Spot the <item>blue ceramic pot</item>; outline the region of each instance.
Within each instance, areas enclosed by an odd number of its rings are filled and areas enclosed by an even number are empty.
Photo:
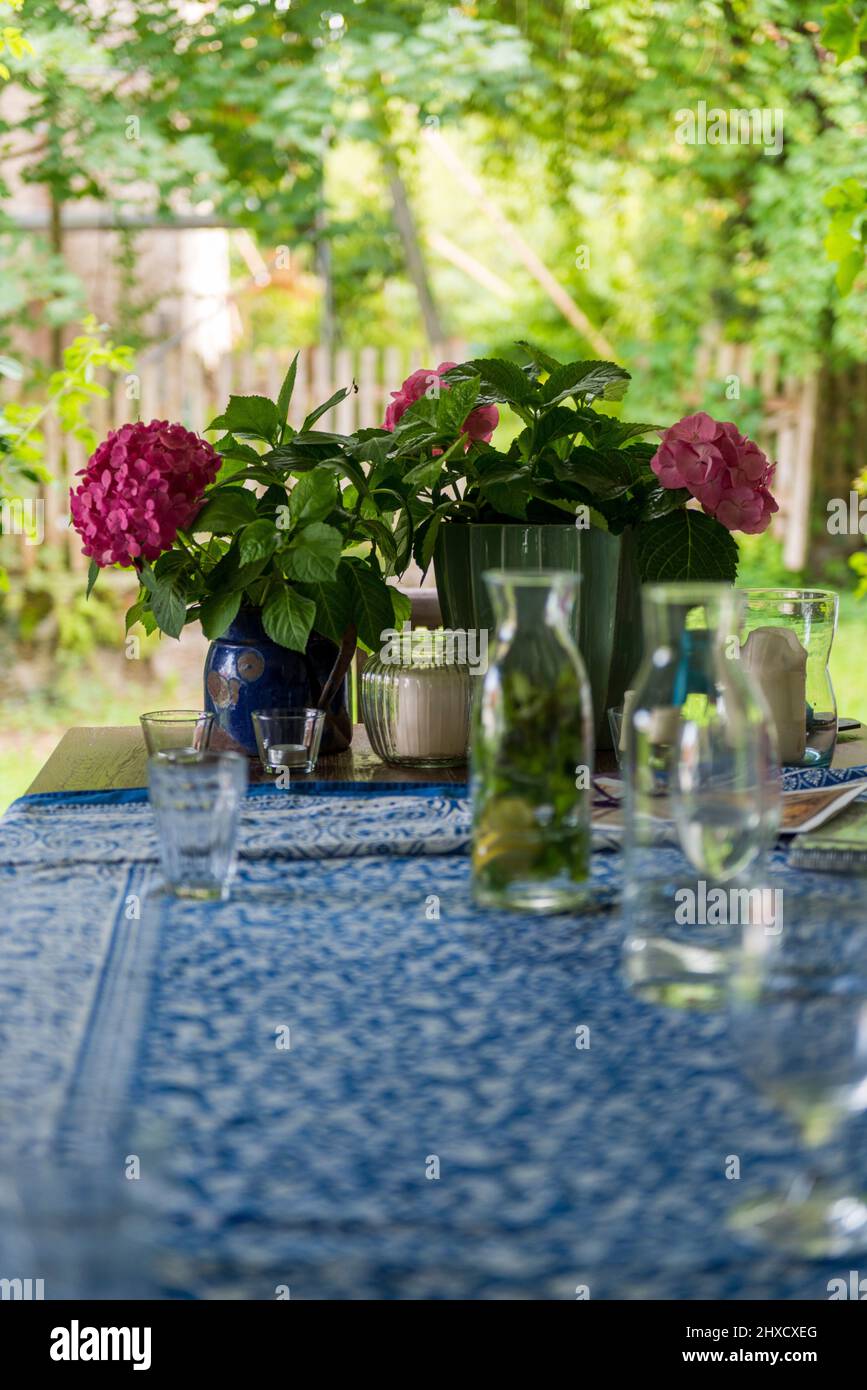
[[[242,609],[225,633],[210,644],[204,667],[204,708],[214,714],[213,746],[234,748],[257,757],[257,746],[251,718],[253,711],[269,708],[315,705],[339,652],[333,641],[313,633],[303,654],[274,643],[264,631],[258,609]],[[347,683],[345,679],[330,704],[320,751],[325,754],[342,751],[350,745],[352,728],[347,699]]]

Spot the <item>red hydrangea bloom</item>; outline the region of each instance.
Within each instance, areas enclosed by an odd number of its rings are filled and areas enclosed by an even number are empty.
[[[703,411],[682,419],[662,433],[660,446],[650,464],[664,488],[685,488],[701,503],[703,510],[729,529],[758,534],[765,530],[778,506],[769,489],[776,468],[757,445],[739,432],[733,423],[716,421]]]
[[[413,372],[403,383],[399,390],[391,393],[392,401],[387,408],[383,428],[392,432],[407,409],[424,395],[437,377],[442,378],[447,371],[458,364],[451,362],[443,362],[434,370],[423,368]],[[499,422],[499,413],[496,406],[478,406],[467,418],[461,430],[471,440],[489,442]],[[450,384],[444,381],[437,384],[440,389],[450,389]]]
[[[150,562],[172,546],[178,530],[186,528],[201,506],[204,490],[215,479],[222,460],[209,443],[180,425],[158,420],[128,424],[109,434],[93,453],[85,469],[78,471],[83,481],[69,493],[73,525],[83,540],[83,552],[101,567],[118,564],[130,567],[139,556]]]

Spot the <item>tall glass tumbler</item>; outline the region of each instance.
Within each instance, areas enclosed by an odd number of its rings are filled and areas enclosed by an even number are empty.
[[[780,760],[785,767],[828,767],[833,757],[837,734],[837,706],[828,666],[838,615],[838,594],[825,590],[756,588],[741,590],[745,603],[741,636],[742,661],[759,685],[770,708],[777,730]]]
[[[156,821],[160,855],[166,888],[178,897],[202,900],[227,899],[236,864],[238,827],[248,782],[248,759],[232,752],[200,752],[183,750],[153,755],[149,760],[149,797]]]

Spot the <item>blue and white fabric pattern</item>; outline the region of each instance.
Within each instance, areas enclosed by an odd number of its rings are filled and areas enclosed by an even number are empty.
[[[113,1171],[132,1214],[146,1212],[144,1248],[114,1243],[113,1289],[169,1297],[328,1298],[617,1298],[826,1298],[827,1281],[849,1269],[749,1254],[725,1230],[726,1211],[751,1188],[790,1179],[799,1166],[794,1132],[741,1077],[723,1013],[664,1010],[635,999],[621,969],[618,854],[594,856],[595,909],[582,915],[537,919],[481,910],[469,901],[468,804],[450,787],[355,787],[289,793],[255,788],[245,804],[239,872],[229,902],[184,904],[163,893],[149,808],[139,792],[25,798],[0,823],[0,876],[5,904],[0,935],[0,1207],[26,1171],[65,1152]],[[865,925],[858,882],[824,876],[819,886],[837,931]],[[78,1259],[74,1294],[86,1297],[98,1274]],[[740,1156],[742,1182],[726,1181],[726,1159]],[[139,1181],[123,1182],[131,1156],[141,1160]],[[60,1267],[54,1288],[70,1293]]]

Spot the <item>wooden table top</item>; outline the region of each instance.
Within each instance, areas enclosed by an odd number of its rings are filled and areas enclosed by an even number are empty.
[[[139,788],[147,785],[146,750],[139,726],[92,727],[80,726],[66,732],[28,789],[28,793]],[[372,750],[364,726],[355,725],[351,750],[319,759],[314,780],[363,782],[378,781],[462,784],[466,779],[466,768],[410,769],[383,763]],[[251,781],[265,780],[258,763],[251,763]]]
[[[147,785],[145,747],[139,726],[92,727],[80,726],[66,732],[28,789],[28,793],[139,788]],[[355,725],[352,748],[345,753],[320,758],[315,775],[315,780],[367,782],[376,781],[463,784],[466,780],[466,767],[435,769],[404,768],[383,763],[372,750],[364,726]],[[867,738],[863,724],[857,736],[843,735],[838,743],[833,764],[835,768],[867,765]],[[613,754],[597,754],[597,772],[614,772]],[[254,762],[251,781],[263,778],[258,764]]]

